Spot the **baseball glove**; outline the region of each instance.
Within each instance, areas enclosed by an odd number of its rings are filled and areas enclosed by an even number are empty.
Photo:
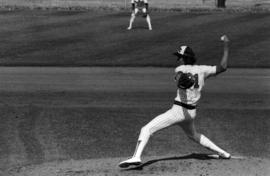
[[[142,17],[145,18],[147,17],[148,13],[147,12],[143,12]]]
[[[181,89],[188,89],[194,85],[195,81],[195,80],[194,76],[190,73],[188,73],[178,72],[175,77],[175,79],[177,82],[177,87]]]

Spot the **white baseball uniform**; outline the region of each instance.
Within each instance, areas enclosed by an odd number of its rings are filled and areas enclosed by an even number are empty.
[[[145,4],[148,3],[147,0],[131,0],[131,3],[135,5],[134,13],[137,14],[140,10],[144,13],[146,13],[147,9],[146,10]]]
[[[150,16],[148,12],[148,1],[146,0],[131,0],[132,8],[131,19],[130,17],[129,25],[127,29],[130,30],[132,29],[132,26],[135,19],[135,17],[138,13],[139,12],[141,11],[143,16],[144,18],[145,16],[148,26],[149,30],[152,30],[152,28]]]
[[[209,77],[210,75],[214,75],[216,72],[216,66],[194,65],[181,65],[175,69],[175,73],[180,72],[180,71],[184,73],[191,73],[196,79],[195,84],[190,88],[185,90],[183,89],[178,88],[177,90],[177,94],[175,98],[175,100],[189,105],[196,106],[201,96],[201,91],[203,87],[205,84],[205,79]],[[171,109],[155,118],[146,125],[149,129],[151,134],[166,127],[170,126],[174,124],[182,121],[186,119],[190,118],[194,119],[196,114],[196,109],[190,109],[192,110],[186,109],[184,111],[182,106],[177,105],[173,105]]]
[[[177,89],[177,95],[175,99],[177,101],[179,101],[183,103],[191,105],[196,106],[201,96],[201,91],[205,84],[205,79],[206,79],[210,76],[215,74],[216,72],[216,66],[196,65],[182,65],[178,67],[175,70],[176,73],[182,71],[180,72],[187,73],[191,73],[195,78],[195,84],[190,88],[185,90],[181,89]]]
[[[167,127],[171,126],[175,124],[179,124],[189,137],[191,138],[205,147],[211,150],[228,156],[229,154],[217,146],[205,136],[199,133],[197,133],[193,121],[196,115],[196,110],[195,106],[196,106],[201,96],[201,90],[205,84],[205,80],[212,75],[216,75],[216,66],[196,65],[182,65],[175,68],[175,73],[180,72],[187,73],[191,73],[195,78],[195,82],[193,86],[186,90],[178,88],[176,97],[175,101],[183,103],[195,107],[188,109],[176,104],[172,105],[172,108],[156,117],[141,129],[140,136],[139,134],[138,144],[134,153],[133,158],[140,158],[143,150],[149,139],[152,134]]]

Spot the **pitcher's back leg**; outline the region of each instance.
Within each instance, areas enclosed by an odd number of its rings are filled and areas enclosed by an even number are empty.
[[[194,124],[194,120],[192,118],[181,123],[180,124],[183,130],[189,138],[196,142],[200,144],[204,147],[208,149],[217,153],[220,157],[225,159],[229,159],[231,155],[227,152],[222,149],[215,144],[209,139],[205,136],[204,135],[197,132]]]

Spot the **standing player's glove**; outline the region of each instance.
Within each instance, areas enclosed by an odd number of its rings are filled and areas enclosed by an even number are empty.
[[[147,17],[147,12],[143,13],[142,17],[145,18]]]
[[[194,85],[195,81],[195,80],[194,76],[190,73],[188,73],[178,72],[175,77],[175,79],[177,82],[177,87],[181,89],[188,89]]]

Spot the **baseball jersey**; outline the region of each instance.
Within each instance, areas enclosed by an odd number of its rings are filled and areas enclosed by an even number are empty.
[[[135,4],[135,8],[136,8],[140,9],[145,8],[145,3],[147,3],[147,0],[131,0],[131,3],[134,4]]]
[[[198,65],[180,65],[182,66],[178,66],[175,70],[175,73],[180,72],[180,71],[184,73],[191,73],[193,76],[195,80],[195,82],[193,86],[188,89],[182,89],[178,88],[177,91],[177,95],[175,99],[177,101],[187,104],[191,105],[196,106],[201,96],[201,91],[205,84],[205,80],[210,76],[216,74],[216,66]]]

